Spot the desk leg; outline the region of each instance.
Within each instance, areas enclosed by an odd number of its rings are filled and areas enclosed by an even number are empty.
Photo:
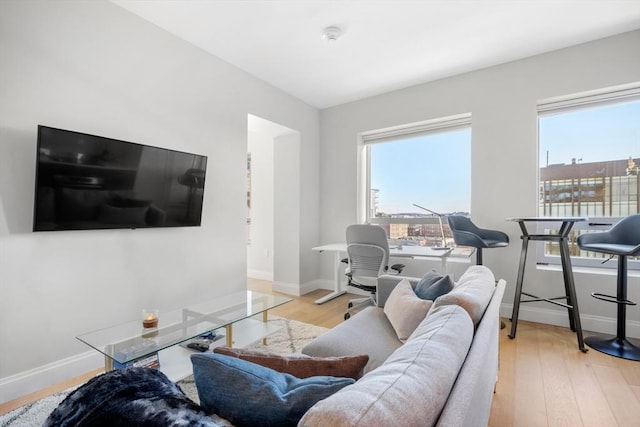
[[[337,297],[346,293],[346,291],[341,289],[340,270],[342,257],[340,251],[335,251],[334,266],[334,291],[325,296],[320,298],[315,301],[316,304],[322,304]]]
[[[567,238],[560,238],[560,252],[567,299],[567,304],[572,308],[568,308],[569,317],[571,330],[577,333],[578,345],[579,349],[583,352],[587,352],[588,350],[585,346],[582,331],[577,298],[576,294],[571,262]]]
[[[514,339],[516,335],[517,324],[522,291],[524,274],[529,241],[529,237],[525,235],[521,237],[523,242],[519,266],[513,305],[511,320],[511,331],[508,335],[509,339]]]

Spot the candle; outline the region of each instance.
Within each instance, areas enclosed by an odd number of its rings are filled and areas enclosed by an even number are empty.
[[[145,310],[147,309],[143,310],[143,319],[142,323],[144,328],[157,328],[158,324],[158,310]]]

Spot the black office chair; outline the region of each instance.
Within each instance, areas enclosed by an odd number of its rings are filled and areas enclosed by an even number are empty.
[[[376,305],[377,280],[380,275],[388,274],[390,267],[397,275],[405,266],[401,264],[395,264],[388,268],[389,250],[386,232],[378,225],[356,224],[347,227],[346,232],[348,266],[345,272],[348,279],[347,285],[370,292],[370,297],[349,300],[348,308],[344,316],[345,321],[351,317],[352,312],[368,305]]]
[[[595,350],[614,356],[626,359],[640,361],[640,340],[634,340],[626,338],[626,305],[636,305],[636,303],[627,299],[627,256],[640,256],[640,214],[625,217],[606,232],[581,234],[577,240],[578,246],[584,250],[618,256],[617,275],[617,296],[606,295],[601,293],[591,293],[593,297],[604,301],[617,303],[617,336],[607,335],[597,335],[584,338],[585,343]]]
[[[505,247],[509,245],[509,240],[508,235],[500,231],[483,229],[478,228],[468,217],[460,215],[451,215],[446,217],[455,242],[459,246],[466,246],[476,248],[476,265],[483,265],[482,252],[482,248],[494,248]]]

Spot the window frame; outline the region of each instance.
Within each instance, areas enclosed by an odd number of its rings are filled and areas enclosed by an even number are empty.
[[[564,96],[537,101],[537,117],[538,133],[537,138],[538,150],[538,166],[540,153],[540,122],[542,118],[590,108],[595,108],[640,100],[640,82]],[[625,216],[587,216],[588,220],[575,223],[572,231],[605,231],[621,220]],[[608,261],[612,258],[587,257],[576,255],[571,256],[573,267],[597,268],[613,270],[617,269],[617,263]],[[538,244],[536,250],[536,256],[538,265],[561,265],[560,255],[546,254],[546,244]],[[540,210],[540,187],[542,183],[539,165],[537,171],[538,195],[538,215],[543,216]],[[629,258],[627,266],[629,270],[640,270],[640,260]],[[544,222],[538,226],[537,233],[545,233]]]
[[[357,135],[358,158],[357,177],[357,217],[359,223],[384,224],[439,224],[438,217],[405,218],[371,217],[372,208],[371,199],[371,181],[369,172],[371,168],[371,151],[369,147],[374,144],[391,142],[417,136],[430,135],[463,129],[469,129],[472,133],[472,113],[467,113],[438,118],[380,129],[362,132]],[[471,133],[470,150],[472,143],[472,135]],[[446,220],[443,225],[447,227]]]

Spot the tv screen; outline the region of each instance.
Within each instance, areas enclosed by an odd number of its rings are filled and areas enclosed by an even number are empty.
[[[33,231],[40,231],[139,228],[197,226],[201,224],[207,156],[193,154],[44,126],[38,126],[36,178]]]

